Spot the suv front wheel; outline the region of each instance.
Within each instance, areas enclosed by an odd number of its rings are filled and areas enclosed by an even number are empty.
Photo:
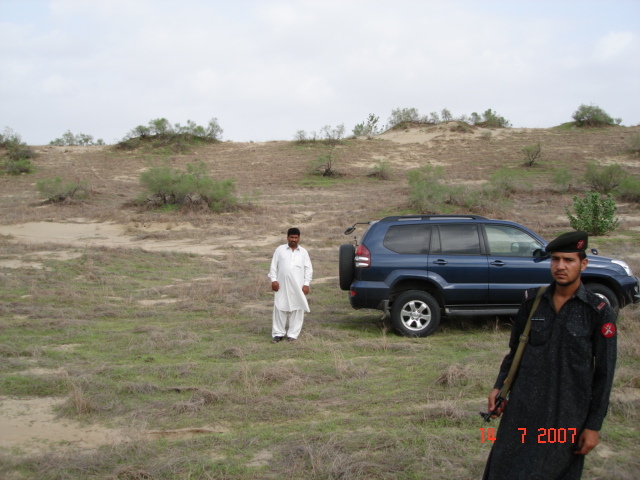
[[[394,328],[397,332],[405,336],[416,337],[425,337],[432,334],[437,328],[440,322],[441,315],[439,306],[435,299],[429,294],[423,291],[411,290],[401,294],[395,299],[391,311],[391,321]]]

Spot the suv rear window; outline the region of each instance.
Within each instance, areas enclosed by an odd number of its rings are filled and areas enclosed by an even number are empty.
[[[449,225],[439,225],[434,232],[434,238],[431,253],[439,254],[460,255],[480,255],[481,251],[477,225],[473,224],[451,224]]]
[[[406,225],[391,226],[387,231],[382,244],[388,249],[397,253],[404,254],[427,254],[429,250],[429,246],[431,233],[431,226],[423,224],[410,224]]]

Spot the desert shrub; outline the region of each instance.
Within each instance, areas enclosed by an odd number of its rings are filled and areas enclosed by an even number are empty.
[[[535,144],[529,145],[522,148],[521,150],[525,157],[525,164],[531,168],[535,163],[541,156],[541,146],[539,142]]]
[[[640,153],[640,133],[636,133],[631,137],[630,142],[630,150],[634,153]]]
[[[396,127],[402,127],[409,123],[427,123],[426,118],[420,116],[416,108],[399,108],[392,110],[391,115],[389,118],[388,123],[391,128]]]
[[[615,190],[627,176],[627,172],[618,164],[614,164],[603,167],[601,167],[594,162],[590,162],[585,173],[585,180],[592,190],[601,193],[609,193]]]
[[[577,127],[595,127],[613,125],[615,120],[601,108],[595,105],[589,105],[581,104],[579,108],[573,113],[572,117],[575,121]]]
[[[374,166],[371,172],[367,175],[370,177],[377,178],[381,180],[387,180],[391,179],[392,175],[392,171],[391,164],[386,160],[379,160]]]
[[[589,192],[586,197],[582,199],[577,196],[573,197],[575,216],[571,212],[570,207],[564,207],[572,228],[576,230],[583,230],[594,236],[603,235],[618,228],[619,224],[619,220],[614,216],[617,208],[609,193],[604,197],[595,192]]]
[[[25,143],[21,139],[20,135],[15,132],[11,129],[7,127],[4,132],[0,136],[0,147],[6,150],[5,155],[6,159],[0,163],[0,167],[7,173],[12,175],[16,175],[24,173],[29,173],[34,169],[30,159],[36,156],[35,152]]]
[[[489,179],[489,187],[498,192],[503,196],[509,196],[517,191],[525,188],[522,173],[514,169],[505,167],[494,172]]]
[[[498,127],[507,128],[511,126],[510,122],[490,109],[488,109],[481,115],[475,112],[471,113],[470,119],[473,125],[488,127]]]
[[[146,191],[147,199],[157,204],[164,205],[196,205],[205,204],[211,211],[218,212],[230,210],[237,204],[237,198],[235,194],[235,180],[229,179],[218,181],[208,176],[206,172],[206,166],[202,161],[188,165],[186,172],[168,165],[154,166],[141,174],[140,180]]]
[[[420,213],[436,213],[435,208],[440,204],[445,203],[449,199],[450,191],[450,187],[442,183],[444,176],[444,169],[440,166],[435,167],[428,165],[420,168],[411,170],[407,172],[407,179],[409,186],[409,204]]]
[[[50,142],[50,145],[59,146],[77,146],[104,145],[104,142],[101,138],[94,142],[92,135],[80,133],[77,135],[75,135],[69,130],[63,134],[62,137],[56,139]]]
[[[345,129],[344,125],[342,124],[332,128],[329,124],[322,127],[320,131],[322,136],[322,140],[326,143],[330,145],[335,145],[339,143],[342,139],[344,135]]]
[[[299,144],[320,142],[326,145],[334,146],[340,143],[344,135],[345,128],[342,123],[334,128],[329,125],[326,125],[320,129],[320,133],[312,132],[308,133],[303,130],[298,130],[294,136],[294,141]]]
[[[506,196],[503,187],[496,183],[490,183],[480,188],[472,188],[462,185],[449,185],[444,182],[444,170],[440,167],[426,166],[418,169],[410,170],[407,174],[408,183],[410,188],[409,195],[409,205],[421,213],[437,213],[447,205],[462,207],[465,211],[486,210],[492,210],[506,203]]]
[[[53,178],[36,181],[36,188],[49,202],[62,202],[77,198],[84,198],[88,196],[90,191],[86,182],[76,182],[64,180],[60,177]]]
[[[167,148],[175,152],[184,152],[194,145],[201,143],[213,143],[221,141],[223,131],[216,118],[211,119],[206,127],[201,126],[190,120],[187,121],[187,125],[183,126],[177,123],[173,126],[165,117],[149,120],[148,126],[140,125],[134,128],[117,144],[118,148],[129,150],[145,146],[152,149]]]
[[[640,203],[640,177],[636,176],[627,176],[621,183],[618,189],[618,198],[619,198],[625,201]]]
[[[572,179],[572,175],[567,168],[561,168],[554,174],[552,178],[552,182],[562,191],[567,191],[569,187],[571,179]]]
[[[335,169],[335,156],[333,150],[328,153],[320,156],[310,161],[310,174],[325,177],[332,177],[339,176],[339,174]]]
[[[448,109],[444,108],[441,112],[442,121],[445,122],[449,122],[453,120],[453,117],[451,113]]]
[[[373,114],[369,114],[367,121],[356,125],[353,130],[353,136],[366,136],[369,140],[374,136],[380,134],[380,129],[378,125],[379,117]]]

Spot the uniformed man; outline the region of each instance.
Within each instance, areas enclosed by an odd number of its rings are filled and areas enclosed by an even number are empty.
[[[550,264],[553,281],[541,298],[539,305],[532,315],[530,336],[524,350],[517,376],[513,382],[508,401],[499,408],[493,419],[504,413],[497,432],[496,439],[485,468],[484,480],[523,480],[527,479],[572,480],[581,478],[585,456],[598,444],[600,429],[607,411],[614,374],[617,345],[615,315],[608,303],[585,288],[580,277],[588,262],[585,251],[588,241],[587,233],[578,231],[563,234],[547,245],[546,251],[551,254]],[[494,388],[488,399],[489,412],[495,410],[495,399],[508,373],[538,289],[531,289],[525,292],[525,298],[516,317],[509,344],[510,351],[503,360]]]

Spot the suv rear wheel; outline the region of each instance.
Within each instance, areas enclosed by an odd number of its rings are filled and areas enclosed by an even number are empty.
[[[415,290],[411,290],[400,294],[394,301],[391,311],[391,321],[393,326],[396,331],[405,336],[416,337],[425,337],[432,334],[437,328],[440,322],[441,315],[439,306],[435,299],[427,292]]]
[[[354,265],[355,252],[355,248],[353,244],[342,244],[339,248],[339,285],[341,289],[347,291],[349,290],[354,277],[355,263]]]

